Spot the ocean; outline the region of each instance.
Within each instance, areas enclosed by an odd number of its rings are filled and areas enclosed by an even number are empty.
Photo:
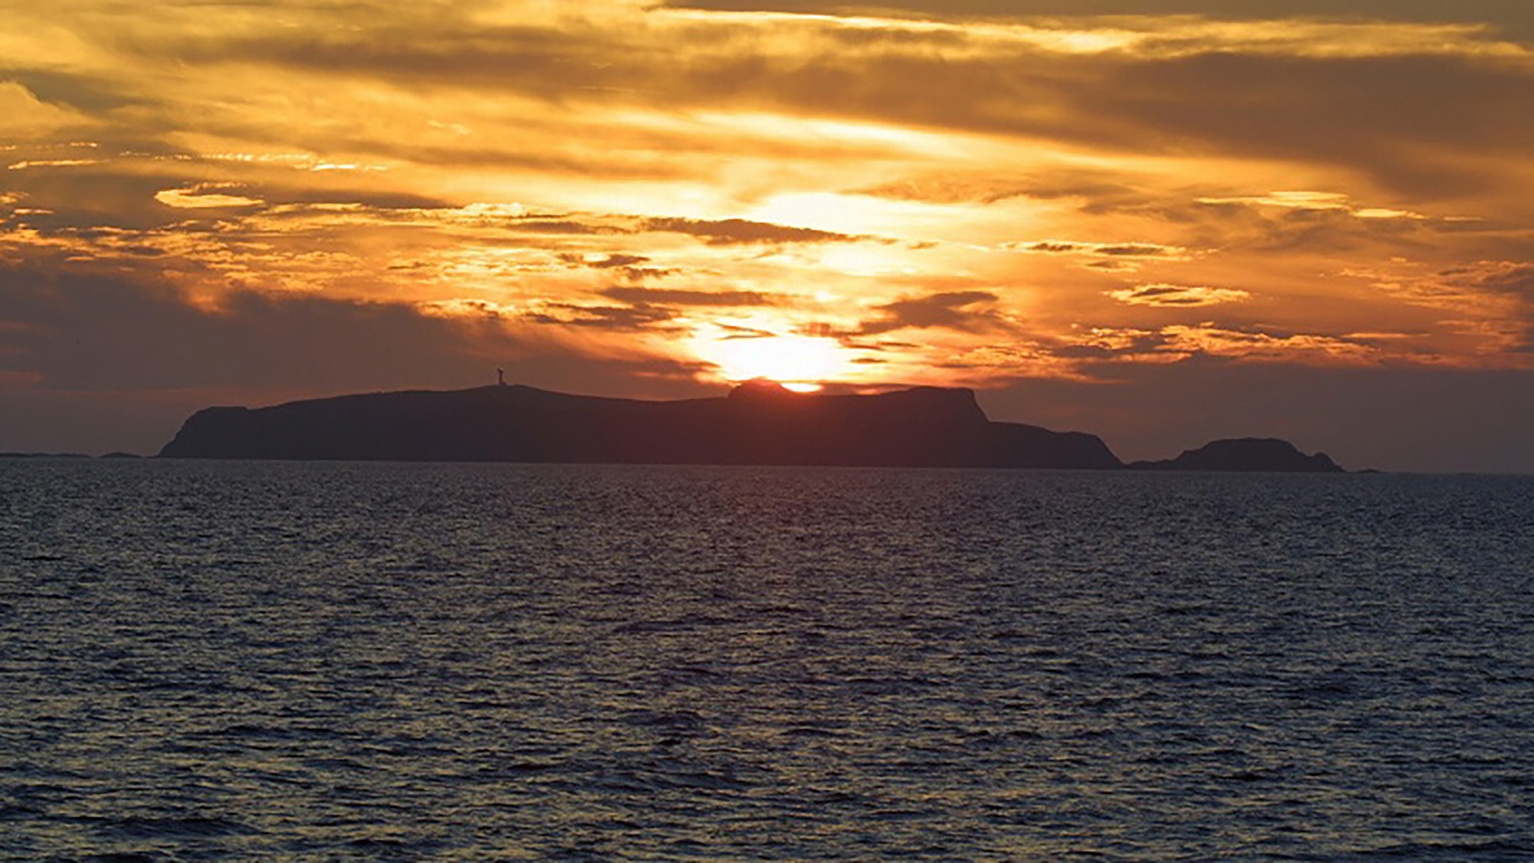
[[[68,460],[0,460],[0,858],[18,860],[1213,860],[1534,859],[1534,478],[1529,477]]]

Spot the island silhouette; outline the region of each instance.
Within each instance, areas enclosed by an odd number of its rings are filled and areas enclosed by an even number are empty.
[[[968,388],[919,387],[869,395],[796,394],[771,381],[750,381],[723,397],[660,401],[585,396],[504,384],[452,391],[394,391],[297,401],[264,408],[212,407],[194,413],[158,454],[162,458],[673,464],[1043,468],[1073,469],[1342,470],[1324,456],[1306,457],[1284,441],[1219,441],[1210,459],[1187,453],[1169,462],[1125,464],[1094,434],[989,420]]]
[[[1186,450],[1174,459],[1157,461],[1138,461],[1130,463],[1128,467],[1139,470],[1239,471],[1291,472],[1343,472],[1342,468],[1323,452],[1305,456],[1288,441],[1272,438],[1240,438],[1214,441],[1196,450]]]

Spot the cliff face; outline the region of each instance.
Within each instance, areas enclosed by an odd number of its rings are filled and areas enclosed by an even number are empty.
[[[1057,433],[1031,426],[990,422],[968,389],[918,388],[870,396],[796,395],[771,384],[749,383],[724,398],[656,402],[576,396],[520,386],[495,386],[452,392],[392,392],[296,402],[263,409],[220,407],[198,411],[160,452],[161,457],[372,460],[894,466],[1112,468],[1123,466],[1100,439],[1083,433]]]
[[[1343,472],[1343,468],[1334,463],[1326,454],[1305,455],[1288,442],[1278,439],[1244,438],[1214,441],[1196,450],[1185,451],[1175,459],[1160,461],[1137,461],[1128,466],[1134,469],[1159,470],[1298,472]]]

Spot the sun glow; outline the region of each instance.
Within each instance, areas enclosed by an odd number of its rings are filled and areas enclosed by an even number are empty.
[[[764,378],[776,381],[792,391],[811,392],[819,390],[822,382],[843,375],[852,359],[847,350],[832,339],[792,335],[750,335],[729,334],[718,336],[699,336],[693,340],[691,347],[698,356],[715,365],[722,379],[733,382]]]

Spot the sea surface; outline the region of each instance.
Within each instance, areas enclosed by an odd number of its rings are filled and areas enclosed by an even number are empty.
[[[1534,477],[1383,475],[1227,475],[1009,471],[50,460],[0,460],[0,860],[1271,860],[1534,860]]]

